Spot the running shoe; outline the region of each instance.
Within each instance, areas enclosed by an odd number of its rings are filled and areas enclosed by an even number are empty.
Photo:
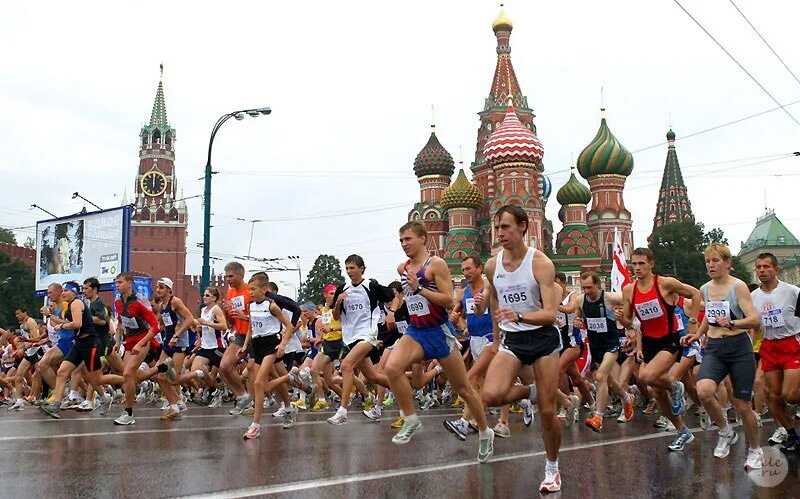
[[[172,358],[168,356],[163,363],[163,364],[167,366],[167,369],[165,373],[166,376],[169,381],[174,382],[177,378],[177,373],[174,367],[174,363]]]
[[[443,390],[441,396],[441,405],[445,405],[449,404],[452,400],[452,389],[450,384],[448,383]]]
[[[642,412],[645,415],[654,415],[657,410],[657,405],[655,399],[650,399],[650,400],[645,408]]]
[[[617,418],[622,412],[622,408],[620,404],[614,404],[606,408],[603,414],[603,418]]]
[[[494,442],[495,434],[493,430],[487,428],[488,434],[486,438],[479,438],[479,444],[478,463],[486,463],[490,459],[493,454],[494,448],[493,446]],[[507,425],[503,425],[507,428],[508,429]]]
[[[297,409],[292,409],[285,411],[283,426],[282,424],[283,429],[290,429],[294,427],[296,423],[296,419]]]
[[[305,400],[301,399],[298,399],[298,400],[291,402],[291,405],[300,410],[307,410],[308,408]]]
[[[566,412],[565,408],[562,407],[557,414],[557,419],[558,419],[563,422],[564,421],[566,420]]]
[[[135,420],[133,416],[124,411],[118,418],[114,420],[114,424],[119,425],[131,425],[135,424]]]
[[[166,399],[167,398],[163,399],[162,405],[160,410],[163,411],[164,411],[168,410],[170,405]]]
[[[463,418],[461,418],[452,421],[448,420],[443,421],[443,426],[449,431],[457,438],[462,441],[466,441],[469,425]],[[403,425],[401,423],[398,427]]]
[[[297,367],[293,367],[288,375],[290,383],[293,387],[300,389],[307,393],[310,393],[310,385],[306,384],[304,380],[301,377],[299,369]]]
[[[388,392],[384,399],[383,403],[382,404],[384,409],[389,409],[393,407],[395,402],[393,394],[390,392]]]
[[[434,395],[429,394],[424,398],[424,402],[420,404],[420,410],[425,411],[429,410],[430,409],[435,405],[436,401],[436,399]]]
[[[254,415],[255,409],[252,405],[242,410],[241,414],[246,416],[250,416]]]
[[[654,428],[663,429],[667,428],[669,421],[665,416],[660,416],[653,425]]]
[[[745,471],[748,472],[752,470],[762,469],[763,465],[764,455],[763,449],[759,448],[757,449],[749,449],[747,458],[744,467]]]
[[[570,395],[568,398],[570,402],[569,406],[566,410],[566,416],[565,423],[566,427],[571,427],[579,417],[579,413],[580,399],[574,395]]]
[[[243,439],[253,439],[257,438],[261,435],[260,426],[253,423],[248,427],[248,429],[243,435]]]
[[[60,405],[60,409],[64,410],[77,409],[83,401],[81,400],[65,399],[67,400],[62,401]]]
[[[498,437],[505,438],[509,438],[511,434],[508,424],[501,421],[498,422],[493,429],[494,434]]]
[[[619,417],[618,422],[629,422],[633,419],[634,415],[634,404],[635,396],[628,394],[625,402],[623,406],[623,410]]]
[[[15,402],[6,409],[9,411],[13,410],[20,411],[24,408],[25,404],[23,399],[19,398],[15,400]]]
[[[688,428],[684,426],[678,433],[677,438],[667,447],[671,451],[682,451],[685,445],[692,442],[695,438],[692,432]]]
[[[159,418],[162,420],[176,420],[181,419],[181,412],[180,410],[176,410],[172,408],[168,408],[168,410]]]
[[[39,406],[40,410],[52,418],[57,419],[62,419],[59,413],[60,409],[60,404],[55,402],[50,404],[44,404]]]
[[[402,427],[405,421],[403,416],[399,416],[391,423],[391,428],[398,429]]]
[[[367,400],[364,401],[363,408],[365,410],[370,410],[374,407],[375,401],[375,397],[373,393],[369,392],[367,399]]]
[[[709,430],[712,426],[712,421],[710,417],[705,409],[701,407],[701,409],[699,412],[699,419],[700,427],[705,431]]]
[[[368,411],[365,410],[361,412],[373,422],[379,422],[381,418],[381,412],[377,405],[375,406],[374,406],[372,410]]]
[[[310,367],[305,367],[299,371],[299,376],[302,381],[309,387],[313,387],[313,379]]]
[[[109,412],[113,402],[113,397],[109,395],[105,395],[101,400],[99,405],[99,415],[105,415]]]
[[[488,409],[488,413],[491,415],[499,415],[500,413],[500,408],[498,407],[491,407]]]
[[[602,418],[596,414],[591,417],[585,420],[585,425],[599,434],[602,430],[603,425]]]
[[[463,409],[464,405],[464,403],[463,399],[459,396],[458,395],[452,403],[451,403],[450,407],[456,409]]]
[[[408,443],[411,439],[413,435],[421,429],[422,425],[420,421],[412,423],[406,420],[403,425],[401,429],[392,437],[392,442],[399,445]]]
[[[234,407],[229,411],[229,414],[234,415],[241,415],[245,409],[249,406],[252,401],[252,399],[248,393],[246,393],[241,396],[237,397],[235,403]]]
[[[273,418],[274,417],[279,417],[281,418],[285,416],[286,410],[285,406],[281,404],[281,407],[276,411],[272,413]]]
[[[785,454],[797,452],[800,447],[800,436],[795,435],[789,436],[780,446],[780,450]]]
[[[520,403],[523,409],[523,422],[528,428],[532,424],[534,417],[534,409],[535,409],[534,405],[531,401],[527,399],[522,399]]]
[[[319,398],[316,402],[313,407],[312,406],[311,412],[317,412],[328,409],[329,408],[329,404],[327,400],[323,398]]]
[[[94,407],[94,405],[90,400],[86,399],[79,405],[76,409],[81,412],[89,412],[93,411]]]
[[[347,417],[345,414],[338,412],[326,420],[330,424],[334,425],[339,426],[347,424]]]
[[[676,416],[683,413],[685,406],[684,391],[684,384],[680,381],[676,381],[673,388],[671,392],[671,408],[672,414]]]
[[[217,408],[221,407],[223,399],[222,393],[218,391],[213,395],[211,402],[208,405],[209,408]]]
[[[784,443],[788,438],[788,432],[783,426],[778,426],[775,431],[768,441],[772,445],[778,445]]]
[[[720,433],[717,444],[714,450],[714,456],[718,458],[724,458],[728,456],[730,451],[730,446],[734,444],[738,441],[738,434],[732,429],[730,435],[724,436]]]
[[[541,483],[539,488],[539,492],[543,494],[548,493],[557,492],[561,490],[561,482],[560,471],[556,470],[554,471],[550,471],[546,469],[545,472],[545,479]]]
[[[512,403],[509,408],[509,412],[513,414],[522,414],[524,410],[523,409],[518,403]]]

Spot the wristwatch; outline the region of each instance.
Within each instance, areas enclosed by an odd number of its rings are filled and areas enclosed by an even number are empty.
[[[523,322],[523,318],[521,314],[518,311],[517,313],[517,318],[516,322],[521,323]]]

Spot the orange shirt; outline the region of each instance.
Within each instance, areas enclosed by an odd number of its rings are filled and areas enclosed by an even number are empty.
[[[243,284],[242,288],[238,289],[231,287],[228,288],[226,295],[227,305],[226,310],[229,314],[231,310],[242,310],[245,314],[249,313],[250,296],[248,286]],[[244,319],[234,319],[234,331],[240,335],[246,335],[249,327],[249,321]]]

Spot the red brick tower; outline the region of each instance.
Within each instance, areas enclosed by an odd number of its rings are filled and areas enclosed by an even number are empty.
[[[170,277],[174,282],[173,294],[184,299],[189,306],[195,306],[194,301],[185,299],[189,294],[196,295],[185,275],[186,256],[187,209],[185,201],[179,199],[175,171],[175,158],[174,147],[176,139],[175,129],[168,124],[163,87],[163,66],[149,123],[142,127],[139,139],[139,165],[135,182],[133,204],[135,212],[131,231],[131,270],[152,275],[154,284],[159,277]]]

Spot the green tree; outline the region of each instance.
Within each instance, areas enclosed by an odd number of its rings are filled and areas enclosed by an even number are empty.
[[[0,295],[2,299],[0,303],[0,326],[5,328],[18,327],[18,322],[15,317],[14,312],[17,307],[26,307],[34,318],[40,318],[39,309],[43,302],[34,295],[34,272],[21,260],[13,259],[4,253],[0,253]]]
[[[331,283],[337,285],[344,284],[344,278],[342,273],[340,261],[335,257],[331,255],[319,255],[315,262],[299,292],[299,302],[312,302],[317,304],[322,302],[322,294],[324,286]]]
[[[36,242],[34,238],[29,236],[30,237],[27,237],[23,245],[23,247],[30,249],[35,249],[35,246]]]
[[[12,244],[16,245],[17,243],[16,237],[14,233],[10,230],[5,228],[0,228],[0,242]]]
[[[706,232],[703,223],[694,223],[687,220],[667,224],[655,229],[650,239],[649,247],[653,251],[656,262],[654,272],[663,275],[671,275],[686,283],[699,288],[703,284],[709,280],[705,265],[704,250],[707,245],[713,243],[727,244],[727,240],[722,230],[717,227]],[[737,256],[732,257],[732,275],[746,282],[750,282],[753,273],[746,269]]]

